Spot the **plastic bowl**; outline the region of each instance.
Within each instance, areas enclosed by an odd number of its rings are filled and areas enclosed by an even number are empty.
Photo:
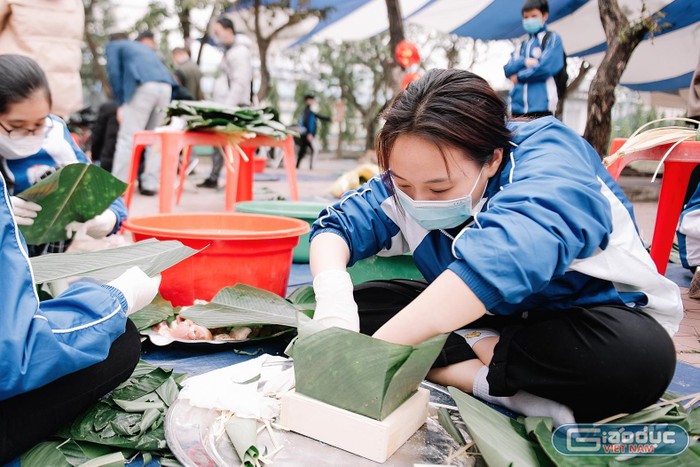
[[[314,202],[286,201],[249,201],[236,203],[236,212],[253,213],[289,217],[299,219],[307,222],[309,226],[317,219],[318,214],[328,205],[324,203]],[[299,238],[299,244],[294,248],[293,259],[295,263],[309,263],[309,235],[308,233]]]
[[[225,213],[184,213],[180,214],[164,214],[127,219],[123,224],[132,234],[135,241],[151,238],[162,240],[177,240],[190,247],[202,251],[163,272],[160,289],[161,295],[175,306],[191,305],[195,299],[210,300],[223,287],[243,283],[273,292],[281,296],[285,295],[292,258],[292,252],[300,237],[309,231],[308,223],[294,218],[253,214]]]

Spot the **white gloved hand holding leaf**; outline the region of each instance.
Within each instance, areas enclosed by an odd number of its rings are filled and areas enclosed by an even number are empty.
[[[123,274],[107,284],[107,285],[120,290],[126,299],[128,306],[127,316],[143,308],[152,302],[158,291],[161,280],[161,276],[150,277],[143,272],[139,267],[135,266],[125,271]]]
[[[113,231],[117,222],[117,216],[115,212],[108,208],[102,213],[89,220],[84,223],[76,222],[72,222],[66,226],[66,231],[68,238],[72,238],[75,233],[79,232],[83,232],[95,239],[100,239],[105,237]]]
[[[10,197],[13,212],[17,225],[32,225],[38,213],[42,208],[41,206],[33,202],[24,200],[24,199],[13,196]]]
[[[337,327],[359,332],[359,323],[358,308],[353,295],[353,285],[349,274],[342,270],[326,270],[316,275],[313,281],[313,287],[316,299],[316,304],[313,321],[321,324],[325,327]]]

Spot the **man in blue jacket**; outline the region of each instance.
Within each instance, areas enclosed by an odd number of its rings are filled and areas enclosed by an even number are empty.
[[[123,181],[127,181],[129,170],[134,133],[161,125],[164,119],[164,109],[170,101],[172,93],[172,87],[175,83],[169,71],[152,48],[139,42],[129,40],[125,34],[114,34],[106,48],[107,67],[114,100],[119,105],[117,116],[120,123],[112,170],[112,174]],[[144,171],[140,178],[139,191],[145,195],[153,195],[157,193],[160,174],[160,155],[149,150],[146,155]]]
[[[556,109],[558,100],[557,87],[555,77],[565,65],[563,45],[560,36],[554,32],[548,31],[545,24],[548,18],[549,9],[547,0],[527,0],[522,8],[523,22],[523,27],[528,34],[528,38],[517,45],[509,61],[504,67],[504,72],[512,82],[514,86],[510,93],[511,113],[513,117],[527,117],[536,118],[553,114]]]

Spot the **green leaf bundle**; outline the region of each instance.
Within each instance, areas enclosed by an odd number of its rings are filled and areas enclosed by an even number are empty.
[[[221,133],[227,133],[243,135],[249,133],[281,139],[295,133],[288,131],[285,125],[279,121],[278,111],[270,107],[247,107],[243,108],[226,106],[219,103],[207,101],[181,101],[174,101],[166,108],[167,118],[178,117],[182,118],[185,122],[187,130],[204,131],[215,131]]]
[[[104,212],[125,190],[127,185],[103,169],[92,164],[76,163],[64,167],[15,196],[36,203],[42,207],[32,225],[21,225],[20,229],[27,243],[33,245],[64,240],[68,239],[65,227],[72,222],[85,222]]]
[[[442,348],[447,336],[443,335],[434,337],[416,346],[399,345],[387,342],[365,335],[338,328],[331,328],[298,338],[293,348],[297,392],[321,401],[380,421],[390,414],[412,395],[426,375]]]

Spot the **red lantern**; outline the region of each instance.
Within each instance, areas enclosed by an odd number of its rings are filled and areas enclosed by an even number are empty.
[[[411,82],[418,80],[420,78],[420,74],[416,72],[412,72],[410,73],[406,73],[403,78],[402,81],[402,89],[405,90]]]
[[[395,52],[395,57],[398,63],[401,67],[405,69],[417,64],[420,62],[420,57],[419,52],[415,44],[406,40],[402,40],[396,47]]]

